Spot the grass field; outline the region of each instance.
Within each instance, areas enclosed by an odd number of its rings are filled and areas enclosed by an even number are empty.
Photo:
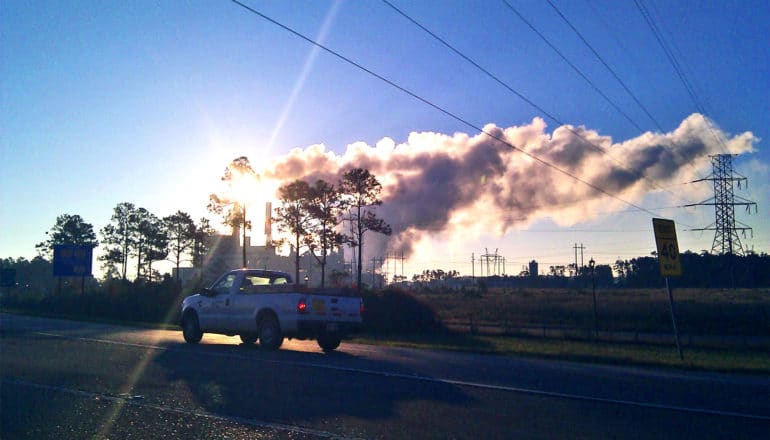
[[[698,348],[685,348],[683,352],[684,359],[680,359],[675,344],[659,345],[584,341],[503,336],[402,334],[389,336],[375,335],[362,335],[354,339],[355,342],[378,345],[469,352],[474,353],[529,357],[580,362],[680,369],[685,370],[770,375],[770,353],[766,350]]]
[[[372,331],[358,338],[360,342],[409,347],[418,347],[616,364],[650,366],[681,369],[770,374],[770,289],[723,290],[719,289],[674,289],[678,327],[683,336],[684,360],[680,360],[673,336],[668,293],[663,289],[613,289],[596,291],[600,338],[594,339],[593,297],[591,290],[543,289],[490,289],[485,292],[464,291],[422,292],[385,291],[368,300],[375,308],[370,315]],[[548,338],[517,335],[517,328],[573,329],[580,337],[559,337],[559,331],[548,330]],[[650,334],[657,336],[654,343],[621,342],[612,337],[612,332]],[[731,342],[690,344],[698,334],[727,339]],[[511,330],[507,335],[492,336],[484,333],[500,333],[499,328]],[[760,342],[752,345],[739,342],[745,339]]]
[[[558,327],[592,330],[594,326],[593,300],[591,288],[578,290],[556,289],[491,289],[485,292],[408,293],[416,300],[428,307],[440,322],[469,321],[495,323],[510,327]],[[673,293],[679,332],[700,335],[770,336],[770,289],[743,289],[733,290],[711,289],[675,289]],[[598,326],[601,331],[663,333],[671,332],[672,327],[668,295],[665,289],[611,289],[596,291]]]

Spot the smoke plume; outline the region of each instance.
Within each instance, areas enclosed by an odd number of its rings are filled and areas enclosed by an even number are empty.
[[[406,141],[398,144],[388,137],[372,146],[360,142],[349,145],[342,156],[330,151],[323,145],[295,149],[285,156],[276,159],[262,173],[263,177],[284,183],[297,179],[313,181],[319,178],[336,183],[344,172],[355,167],[368,168],[383,185],[383,205],[377,208],[377,214],[393,227],[393,235],[386,239],[367,238],[368,243],[388,248],[369,251],[373,255],[384,255],[385,251],[411,253],[413,245],[426,235],[455,234],[470,238],[483,232],[493,232],[502,235],[513,228],[524,227],[535,220],[547,217],[564,226],[592,219],[611,211],[629,208],[627,202],[637,204],[649,192],[661,192],[670,185],[694,180],[710,173],[709,154],[751,152],[757,140],[750,131],[730,138],[701,114],[692,114],[670,133],[645,133],[635,138],[617,143],[609,137],[584,127],[560,126],[549,135],[544,119],[536,118],[526,125],[503,128],[488,123],[481,134],[456,133],[452,135],[429,132],[411,133]],[[673,200],[687,197],[680,191],[669,195]],[[547,166],[522,151],[552,165]],[[586,186],[571,175],[591,184]],[[591,185],[617,197],[611,197]]]

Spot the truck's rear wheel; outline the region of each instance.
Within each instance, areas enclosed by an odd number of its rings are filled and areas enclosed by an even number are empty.
[[[255,343],[259,337],[255,334],[251,333],[244,333],[246,334],[241,334],[239,335],[242,342],[246,345],[251,345]]]
[[[280,326],[276,318],[272,314],[268,314],[261,319],[259,329],[259,336],[260,346],[271,351],[276,350],[283,344],[283,336],[281,332]]]
[[[323,351],[328,352],[332,351],[339,347],[341,341],[341,337],[339,334],[329,333],[324,333],[319,336],[317,340],[318,344]]]
[[[198,343],[202,339],[203,333],[200,328],[197,316],[195,313],[188,313],[184,318],[182,324],[183,335],[184,339],[187,343],[194,344]]]

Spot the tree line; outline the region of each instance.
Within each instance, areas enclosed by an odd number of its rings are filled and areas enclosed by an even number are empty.
[[[202,218],[196,223],[187,212],[180,211],[168,216],[160,218],[146,209],[127,202],[122,202],[115,207],[110,222],[100,230],[101,242],[105,249],[104,253],[99,256],[106,278],[114,278],[127,279],[129,262],[132,258],[136,260],[136,279],[157,279],[161,276],[152,267],[153,263],[162,260],[167,260],[174,263],[178,280],[180,266],[184,262],[190,262],[195,267],[200,266],[203,257],[208,251],[214,231],[207,218]],[[92,224],[86,222],[80,215],[64,214],[58,216],[54,225],[47,234],[48,238],[35,246],[41,256],[52,260],[54,245],[67,244],[96,247],[100,244],[97,238]]]
[[[571,264],[567,266],[550,266],[546,275],[534,275],[523,269],[518,276],[498,275],[478,278],[488,287],[586,288],[592,285],[601,288],[662,288],[665,284],[665,280],[660,274],[660,266],[657,256],[644,256],[628,259],[617,259],[613,265],[605,264],[597,265],[593,268]],[[697,253],[686,251],[680,254],[683,275],[671,279],[676,286],[695,288],[745,288],[770,287],[770,255],[751,253],[744,255],[714,255],[707,252]],[[413,276],[411,281],[415,284],[454,280],[461,278],[460,272],[450,270],[432,269]],[[400,278],[392,281],[405,281]]]
[[[682,276],[673,278],[675,285],[686,287],[721,287],[725,288],[734,287],[770,287],[770,255],[765,253],[757,254],[752,252],[745,255],[716,255],[706,252],[698,253],[687,251],[680,254],[682,269]],[[617,260],[613,266],[616,274],[616,284],[625,287],[660,287],[664,285],[664,280],[661,276],[657,257],[649,256],[635,258],[628,260]]]
[[[335,184],[319,178],[314,181],[298,179],[283,185],[277,190],[280,204],[271,220],[286,237],[270,243],[275,246],[289,245],[294,249],[295,261],[295,280],[299,281],[301,251],[309,252],[321,268],[321,287],[325,287],[327,258],[330,253],[346,244],[352,248],[357,260],[357,287],[361,288],[363,267],[362,252],[365,233],[372,232],[388,235],[392,233],[391,226],[376,215],[376,208],[382,204],[381,196],[382,186],[374,174],[363,168],[354,168],[345,172]],[[246,216],[248,192],[260,178],[253,169],[247,157],[243,156],[235,159],[227,166],[221,179],[226,188],[220,193],[211,194],[208,210],[221,216],[225,225],[242,230],[244,243],[246,231],[252,227]],[[242,256],[244,268],[247,261],[244,247]]]
[[[36,244],[39,258],[52,260],[54,246],[60,244],[87,246],[94,248],[101,245],[104,251],[98,258],[107,279],[127,280],[129,267],[135,267],[134,280],[151,280],[161,278],[152,265],[164,259],[173,263],[178,281],[179,268],[188,262],[194,267],[202,267],[204,258],[209,250],[215,232],[207,218],[203,217],[197,222],[186,212],[180,211],[165,217],[159,217],[146,209],[129,202],[121,202],[114,207],[110,222],[99,231],[100,241],[93,227],[78,214],[63,214],[58,216],[45,241]],[[362,286],[362,252],[365,233],[370,232],[391,235],[391,227],[376,215],[375,208],[383,203],[380,197],[382,186],[375,176],[366,169],[354,168],[344,173],[337,183],[330,183],[322,179],[311,182],[299,179],[282,185],[278,191],[279,205],[272,220],[286,237],[272,242],[274,246],[290,245],[295,251],[295,279],[299,279],[300,254],[307,252],[313,256],[321,268],[321,286],[325,283],[327,258],[329,254],[345,245],[350,246],[357,257],[358,271],[357,285]],[[224,225],[242,229],[244,237],[252,225],[247,219],[246,202],[260,179],[245,156],[233,160],[226,168],[222,177],[226,190],[221,193],[210,195],[209,211],[221,216]],[[7,259],[4,266],[35,262]],[[245,246],[243,252],[243,265],[246,266]]]

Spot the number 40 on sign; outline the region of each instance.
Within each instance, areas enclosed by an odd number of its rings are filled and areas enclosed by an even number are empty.
[[[661,275],[662,277],[678,276],[682,276],[682,271],[677,239],[675,225],[673,220],[652,218]]]

